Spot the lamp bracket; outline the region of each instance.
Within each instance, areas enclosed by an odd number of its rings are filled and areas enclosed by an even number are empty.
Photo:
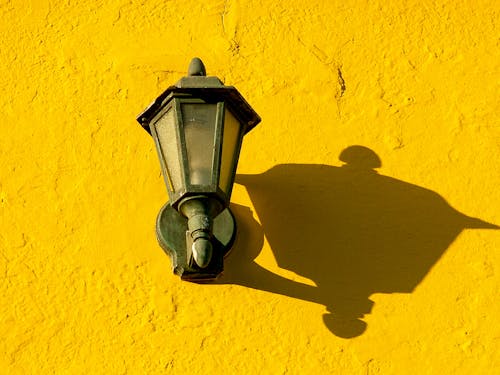
[[[223,258],[228,255],[235,238],[236,230],[236,225],[234,217],[229,208],[224,209],[219,215],[214,218],[213,225],[213,235],[211,240],[213,248],[212,259],[206,268],[200,268],[192,260],[190,238],[187,218],[182,215],[177,211],[167,202],[161,209],[158,215],[156,225],[156,232],[158,241],[163,250],[171,257],[173,272],[181,277],[181,279],[196,282],[201,282],[213,280],[223,272]]]

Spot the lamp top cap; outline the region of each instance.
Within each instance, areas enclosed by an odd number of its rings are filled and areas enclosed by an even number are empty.
[[[191,60],[191,61],[189,65],[188,72],[188,76],[206,76],[206,69],[201,59],[197,57],[196,57]]]

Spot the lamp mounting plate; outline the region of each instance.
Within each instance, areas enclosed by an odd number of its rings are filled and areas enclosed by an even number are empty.
[[[208,266],[204,268],[200,268],[192,261],[191,252],[188,235],[188,220],[176,210],[167,202],[161,209],[158,215],[156,225],[156,232],[158,241],[163,250],[170,256],[174,273],[178,275],[184,280],[196,282],[212,281],[223,272],[223,258],[228,255],[235,238],[236,230],[236,225],[234,217],[231,211],[227,208],[214,218],[213,225],[213,234],[212,243],[213,249],[212,258]]]

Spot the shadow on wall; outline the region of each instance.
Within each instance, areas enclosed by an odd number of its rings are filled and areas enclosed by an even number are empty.
[[[216,283],[235,284],[288,296],[325,305],[330,313],[323,315],[325,325],[337,336],[347,338],[359,336],[366,330],[366,324],[361,318],[372,310],[373,303],[369,298],[372,293],[411,293],[462,230],[468,228],[480,228],[499,229],[494,225],[465,215],[452,208],[441,196],[430,190],[379,174],[373,169],[382,166],[379,157],[371,150],[362,146],[350,146],[341,153],[340,158],[345,164],[341,167],[322,165],[292,164],[278,165],[261,175],[237,175],[237,182],[245,185],[262,224],[262,228],[253,218],[249,208],[237,205],[231,206],[239,225],[237,253],[226,260],[225,274]],[[262,247],[264,234],[267,238],[279,266],[314,281],[317,286],[311,286],[286,279],[267,270],[254,262]]]

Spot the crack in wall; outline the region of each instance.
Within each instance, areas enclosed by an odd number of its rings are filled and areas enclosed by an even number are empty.
[[[338,81],[340,88],[340,92],[339,96],[340,98],[343,97],[344,93],[345,93],[346,89],[345,81],[343,77],[342,72],[340,67],[338,67],[337,70],[338,77]]]

